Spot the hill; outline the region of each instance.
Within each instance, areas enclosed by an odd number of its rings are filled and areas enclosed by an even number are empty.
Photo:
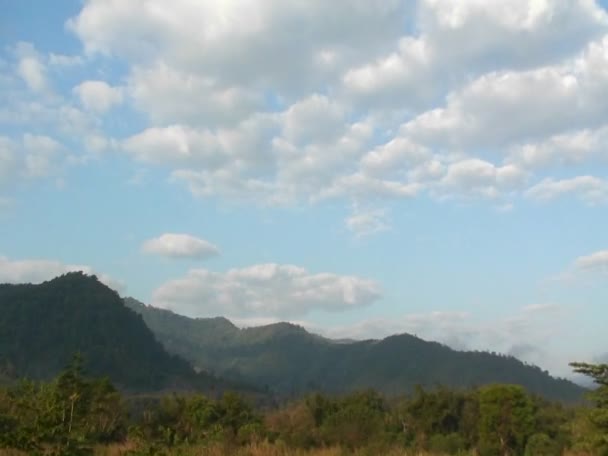
[[[344,392],[370,387],[391,396],[412,390],[416,385],[429,386],[441,385],[460,388],[496,383],[509,383],[522,385],[530,391],[550,399],[565,401],[579,401],[584,389],[567,380],[553,378],[547,372],[509,356],[477,351],[457,351],[439,343],[426,341],[408,334],[395,335],[381,340],[349,341],[336,341],[313,334],[298,326],[286,323],[240,329],[225,318],[204,318],[194,319],[178,315],[170,311],[147,306],[131,298],[126,298],[125,304],[140,314],[169,352],[182,356],[194,364],[229,378],[249,381],[281,394],[293,395],[315,390],[330,392]]]
[[[95,376],[108,376],[114,383],[127,390],[150,391],[164,389],[212,389],[220,382],[209,375],[196,373],[188,362],[175,355],[170,355],[157,340],[139,315],[126,307],[118,294],[91,276],[80,273],[70,273],[38,285],[26,284],[0,284],[0,377],[9,378],[28,377],[34,379],[47,379],[57,374],[78,351],[84,356],[86,372]]]

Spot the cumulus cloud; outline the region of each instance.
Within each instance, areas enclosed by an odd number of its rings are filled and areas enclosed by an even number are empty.
[[[183,278],[172,280],[160,286],[153,294],[153,305],[170,309],[189,316],[210,316],[223,315],[236,318],[257,317],[270,317],[289,318],[305,315],[313,310],[335,311],[344,311],[370,305],[381,297],[380,286],[372,280],[353,276],[347,276],[330,273],[312,273],[298,266],[271,263],[255,265],[238,269],[232,269],[225,272],[215,272],[203,269],[192,269]]]
[[[169,233],[165,233],[158,237],[145,241],[142,246],[142,251],[146,253],[159,255],[172,258],[204,259],[219,255],[220,251],[216,246],[205,240],[187,234]]]
[[[224,87],[216,81],[202,75],[183,72],[163,63],[150,67],[135,67],[129,79],[129,90],[135,104],[139,110],[147,114],[152,122],[159,125],[178,122],[191,125],[212,126],[226,126],[233,125],[246,118],[262,107],[263,98],[260,93],[254,90],[238,86]]]
[[[189,74],[206,74],[208,78],[229,86],[274,87],[291,94],[309,90],[332,75],[335,65],[365,59],[400,35],[402,19],[411,9],[407,2],[325,2],[318,0],[307,2],[293,2],[257,1],[249,3],[204,1],[193,3],[186,0],[180,0],[169,5],[161,0],[152,0],[143,5],[133,2],[119,3],[96,0],[87,3],[78,16],[69,22],[69,26],[83,42],[87,52],[114,55],[145,65],[151,62],[163,61],[172,67],[184,69]],[[350,12],[344,16],[345,8]]]
[[[476,159],[464,159],[448,165],[445,175],[441,179],[437,187],[440,193],[448,197],[455,196],[491,198],[496,198],[506,192],[515,190],[522,187],[526,180],[526,172],[513,165],[496,166],[484,160]]]
[[[312,1],[307,3],[260,0],[250,4],[176,1],[169,5],[157,0],[141,5],[94,0],[87,3],[79,14],[69,21],[69,28],[81,39],[87,53],[121,58],[128,63],[126,94],[152,124],[122,141],[123,149],[135,158],[169,168],[173,180],[184,182],[195,195],[247,199],[274,204],[314,201],[324,198],[410,198],[426,191],[439,198],[516,198],[531,171],[546,163],[569,163],[556,157],[569,154],[546,151],[564,146],[576,156],[576,144],[559,139],[573,130],[598,129],[608,111],[600,100],[608,82],[605,77],[608,16],[595,2],[559,0],[541,3],[519,0],[506,6],[499,1],[466,1],[453,4],[431,0],[348,3]],[[579,148],[581,160],[589,156]]]
[[[120,88],[114,87],[103,81],[95,80],[91,80],[82,82],[72,90],[79,98],[82,105],[86,109],[101,113],[106,112],[115,105],[122,103],[123,99],[123,95]]]
[[[165,169],[172,182],[184,184],[194,195],[285,205],[313,203],[326,198],[338,198],[345,202],[430,196],[439,199],[480,198],[511,208],[528,183],[558,180],[554,167],[604,163],[608,109],[602,101],[608,85],[608,14],[592,0],[556,0],[551,2],[468,0],[455,3],[427,0],[278,2],[274,0],[255,0],[244,5],[240,2],[148,0],[144,3],[91,0],[66,25],[82,42],[85,56],[44,54],[25,42],[14,47],[8,70],[30,89],[27,94],[6,98],[8,108],[0,108],[0,119],[23,125],[42,125],[61,130],[66,144],[77,134],[85,151],[115,149],[137,160]],[[32,93],[47,92],[57,74],[96,61],[99,54],[112,63],[120,60],[120,87],[103,79],[104,71],[74,87],[72,98],[65,94],[32,100]],[[120,138],[110,138],[106,116],[119,103],[144,122],[127,122]],[[585,202],[597,202],[596,189],[578,192]],[[538,187],[526,195],[551,200]]]
[[[125,285],[105,274],[97,274],[91,266],[66,264],[58,261],[41,259],[13,260],[6,257],[0,256],[0,283],[32,283],[36,284],[50,280],[60,275],[70,272],[76,272],[80,271],[90,275],[96,274],[101,282],[119,292],[125,291]]]

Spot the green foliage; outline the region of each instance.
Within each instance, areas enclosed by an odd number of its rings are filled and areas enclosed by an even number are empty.
[[[465,451],[466,447],[463,437],[457,433],[451,433],[446,435],[442,434],[435,434],[431,436],[428,446],[430,451],[441,454],[457,454]]]
[[[125,435],[125,416],[120,395],[106,379],[90,380],[84,377],[82,369],[82,358],[77,356],[59,376],[50,383],[36,383],[24,380],[4,393],[0,399],[3,421],[8,424],[9,430],[4,440],[0,442],[3,446],[24,450],[31,454],[51,453],[61,455],[74,455],[89,454],[93,443],[105,443],[122,439]]]
[[[562,455],[562,449],[558,443],[547,435],[542,433],[537,433],[530,436],[526,444],[524,456],[558,456]]]
[[[570,363],[575,372],[589,376],[598,386],[595,390],[588,394],[589,398],[593,403],[594,407],[585,414],[591,425],[591,435],[589,438],[592,442],[594,449],[603,455],[608,455],[608,364]]]
[[[497,455],[518,455],[523,453],[528,437],[534,432],[535,424],[535,417],[533,403],[522,387],[515,385],[491,385],[482,388],[479,393],[479,408],[480,412],[479,435],[479,445],[481,453],[488,456]]]
[[[464,447],[473,447],[477,442],[477,429],[479,417],[479,408],[477,396],[474,392],[458,391],[440,388],[430,392],[418,386],[410,399],[401,404],[400,413],[407,433],[419,448],[425,449],[437,446],[439,441],[449,435],[458,434]],[[435,444],[430,443],[430,437],[434,437]]]
[[[373,439],[381,439],[384,432],[384,419],[386,412],[383,398],[373,391],[366,391],[352,394],[338,400],[324,412],[320,427],[320,434],[324,443],[332,445],[339,443],[349,448],[363,447]]]
[[[585,430],[569,433],[580,416],[560,406],[529,395],[521,387],[510,385],[494,385],[475,390],[460,391],[443,388],[432,390],[418,389],[409,396],[389,401],[372,389],[339,396],[332,396],[316,393],[276,409],[266,411],[263,417],[242,395],[227,393],[217,399],[197,394],[171,394],[131,398],[129,414],[121,396],[107,379],[89,379],[82,374],[82,358],[77,357],[60,375],[48,383],[25,381],[0,391],[0,447],[16,448],[32,455],[88,455],[98,446],[122,442],[123,449],[118,453],[107,450],[106,454],[154,455],[191,454],[270,454],[263,451],[272,450],[276,454],[303,454],[309,450],[319,449],[319,454],[355,454],[359,455],[398,454],[458,454],[548,456],[560,454],[565,442],[584,443]]]
[[[138,425],[131,430],[131,437],[148,445],[164,447],[172,447],[212,441],[238,441],[242,442],[254,440],[262,433],[261,420],[248,403],[240,395],[233,393],[226,393],[220,400],[213,400],[198,394],[189,396],[173,394],[162,398],[159,404],[151,409],[145,410]]]

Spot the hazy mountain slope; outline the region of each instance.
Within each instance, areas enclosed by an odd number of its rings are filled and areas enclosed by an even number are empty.
[[[210,376],[197,375],[188,362],[174,355],[168,354],[138,314],[127,308],[118,294],[98,281],[95,277],[87,276],[81,273],[70,273],[39,285],[0,285],[0,370],[14,378],[25,376],[37,379],[48,378],[58,373],[77,351],[84,355],[87,371],[92,375],[107,376],[121,387],[136,390],[153,390],[165,388],[212,388],[217,381]]]
[[[497,382],[521,384],[533,392],[551,399],[570,401],[580,399],[583,389],[569,381],[554,378],[537,367],[525,364],[515,358],[483,352],[466,352],[456,351],[438,343],[428,342],[408,334],[396,335],[379,341],[375,340],[347,342],[340,343],[309,333],[300,327],[285,323],[242,329],[238,328],[224,318],[192,319],[164,310],[144,305],[133,299],[127,297],[126,304],[142,315],[146,323],[170,352],[178,354],[189,360],[196,366],[204,367],[220,375],[252,382],[283,394],[296,394],[317,389],[334,392],[371,387],[388,394],[401,394],[418,384],[426,386],[440,385],[464,387]]]

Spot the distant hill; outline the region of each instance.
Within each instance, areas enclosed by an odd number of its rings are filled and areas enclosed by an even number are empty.
[[[220,381],[206,374],[197,374],[188,362],[175,355],[170,355],[158,341],[139,315],[126,307],[117,293],[98,281],[96,277],[78,273],[70,273],[41,284],[0,285],[0,379],[27,377],[35,379],[47,379],[57,374],[77,351],[83,355],[87,372],[96,376],[107,376],[119,386],[127,390],[146,391],[165,389],[214,389]]]
[[[566,401],[579,401],[585,389],[567,380],[554,378],[538,367],[526,364],[512,357],[484,352],[457,351],[438,343],[425,341],[408,334],[395,335],[381,340],[351,341],[334,341],[308,332],[301,327],[286,323],[240,329],[223,317],[194,319],[178,315],[172,312],[145,305],[131,298],[126,298],[125,304],[140,314],[169,352],[183,356],[197,366],[203,367],[228,378],[244,380],[266,387],[275,392],[290,395],[315,390],[330,392],[341,392],[370,387],[387,394],[401,394],[419,385],[427,386],[442,385],[453,387],[468,387],[492,383],[510,383],[522,385],[532,392],[550,399]]]

